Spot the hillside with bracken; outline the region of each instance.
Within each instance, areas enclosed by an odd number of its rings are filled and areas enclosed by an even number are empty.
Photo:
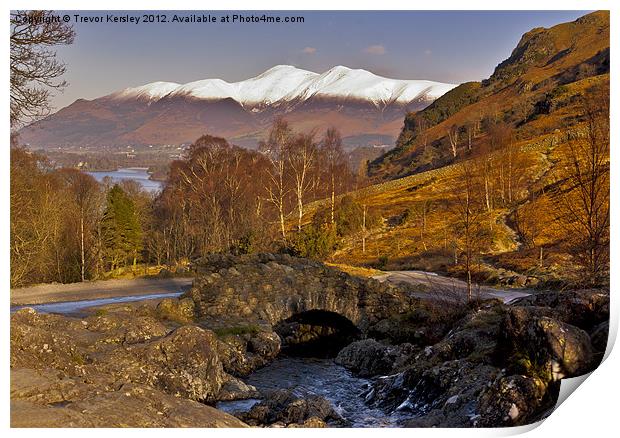
[[[608,242],[609,180],[609,18],[608,12],[594,12],[570,23],[560,24],[549,29],[537,28],[525,34],[508,59],[501,63],[490,78],[480,83],[465,83],[447,93],[421,112],[408,113],[396,148],[370,163],[367,171],[377,184],[349,194],[342,202],[357,205],[360,224],[357,232],[343,238],[328,259],[336,263],[396,270],[419,269],[463,277],[470,275],[483,282],[529,287],[570,283],[601,276],[600,263],[606,256]],[[314,203],[306,220],[317,228],[324,204]],[[363,224],[364,216],[383,218],[373,226]]]

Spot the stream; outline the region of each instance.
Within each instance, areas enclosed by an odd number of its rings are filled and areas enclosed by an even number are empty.
[[[304,397],[315,395],[321,396],[331,402],[335,409],[342,417],[350,422],[350,427],[399,427],[398,422],[405,419],[397,413],[392,414],[367,406],[362,395],[369,386],[372,381],[368,379],[360,378],[354,376],[342,366],[336,364],[333,359],[325,359],[300,357],[280,356],[271,363],[253,373],[243,381],[254,386],[262,393],[280,389],[291,389],[296,396]],[[260,400],[251,399],[245,400],[219,402],[215,407],[229,413],[237,411],[247,411]]]
[[[349,371],[334,362],[333,358],[298,357],[281,355],[272,362],[251,374],[244,382],[256,387],[263,394],[279,389],[291,389],[296,396],[303,397],[315,395],[321,396],[331,402],[338,414],[350,423],[350,427],[397,427],[404,418],[397,413],[389,414],[379,409],[372,408],[365,404],[363,395],[373,380],[353,376]],[[41,304],[26,306],[11,306],[11,313],[25,307],[30,307],[41,313],[54,313],[72,315],[80,315],[88,308],[112,304],[180,296],[182,292],[118,297]],[[220,402],[215,407],[226,412],[247,411],[261,400],[255,399]]]

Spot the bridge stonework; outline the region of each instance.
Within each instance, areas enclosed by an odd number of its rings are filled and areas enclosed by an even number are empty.
[[[216,318],[245,319],[249,322],[261,322],[273,325],[306,311],[317,310],[332,312],[347,318],[363,332],[376,321],[410,310],[412,301],[405,291],[391,284],[352,276],[318,262],[291,257],[287,255],[260,254],[253,256],[210,256],[198,266],[202,274],[195,280],[193,288],[184,295],[193,299],[197,318]]]

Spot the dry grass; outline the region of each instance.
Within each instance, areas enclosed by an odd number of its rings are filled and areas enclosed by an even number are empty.
[[[325,264],[332,267],[336,268],[350,275],[355,276],[368,278],[383,274],[383,271],[376,269],[337,263],[326,262]]]

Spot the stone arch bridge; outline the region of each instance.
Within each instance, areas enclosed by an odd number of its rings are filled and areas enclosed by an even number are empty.
[[[191,290],[186,293],[184,297],[191,297],[195,304],[195,315],[198,320],[208,318],[243,320],[249,323],[266,323],[272,326],[306,312],[321,311],[336,314],[347,319],[363,333],[375,322],[411,310],[412,300],[404,290],[386,282],[352,276],[318,262],[291,257],[286,255],[261,254],[256,256],[211,256],[198,267],[202,274],[198,276]]]

